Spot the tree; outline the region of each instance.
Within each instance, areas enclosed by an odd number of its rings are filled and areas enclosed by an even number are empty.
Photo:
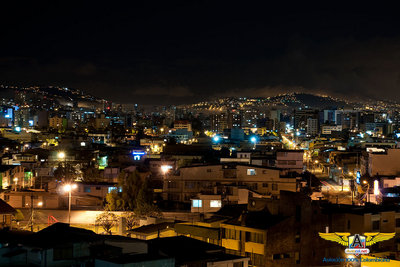
[[[124,216],[126,219],[126,224],[127,230],[132,230],[134,227],[139,225],[139,223],[138,216],[133,212],[126,212],[125,211]]]
[[[151,203],[151,196],[149,193],[147,180],[145,180],[142,184],[137,196],[136,203],[136,207],[134,211],[137,216],[148,216],[161,217],[161,212],[158,208],[158,207]]]
[[[123,210],[124,206],[124,203],[117,190],[112,190],[111,192],[106,195],[106,203],[105,210],[110,211]]]
[[[117,216],[111,212],[105,211],[97,216],[96,219],[96,224],[101,226],[106,233],[111,235],[112,234],[111,230],[117,223]]]
[[[106,210],[118,210],[133,211],[135,214],[135,216],[155,216],[160,217],[161,213],[157,206],[152,203],[152,196],[149,190],[147,180],[145,179],[142,181],[138,172],[122,172],[118,178],[118,186],[122,189],[121,192],[114,190],[107,195],[106,199],[107,203],[106,206]]]
[[[138,172],[128,172],[122,171],[118,177],[118,188],[121,188],[121,190],[114,190],[108,194],[106,198],[107,202],[106,210],[129,210],[131,211],[135,209],[136,205],[136,198],[139,192],[141,184],[141,180]]]
[[[54,172],[54,177],[56,177],[58,179],[63,179],[63,180],[68,182],[73,181],[77,178],[78,174],[78,173],[75,167],[70,164],[66,163],[59,163],[58,167],[57,168]]]

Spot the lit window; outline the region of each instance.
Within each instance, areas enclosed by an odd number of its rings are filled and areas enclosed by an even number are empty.
[[[202,200],[192,200],[192,206],[195,207],[199,208],[202,207]]]
[[[254,169],[247,169],[247,175],[256,175],[256,170]]]
[[[117,188],[117,187],[108,187],[108,193],[111,193],[114,189],[116,192]]]
[[[210,203],[210,207],[221,207],[221,200],[211,200]]]

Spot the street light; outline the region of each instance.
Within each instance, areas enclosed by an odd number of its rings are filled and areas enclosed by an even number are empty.
[[[64,192],[68,192],[68,224],[70,224],[70,220],[71,216],[70,217],[71,209],[71,194],[72,190],[77,188],[77,184],[65,184],[63,187]]]
[[[65,152],[62,151],[58,153],[57,156],[59,159],[64,159],[66,157]]]
[[[14,178],[13,180],[15,183],[15,191],[17,191],[18,178]]]
[[[161,168],[161,170],[164,175],[171,169],[172,169],[172,166],[168,165],[162,165]]]

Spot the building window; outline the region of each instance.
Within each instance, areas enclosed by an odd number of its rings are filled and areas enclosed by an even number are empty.
[[[211,200],[210,203],[210,207],[218,208],[221,207],[221,200]]]
[[[212,169],[207,169],[207,172],[212,172]]]
[[[380,221],[373,221],[372,224],[372,230],[379,230],[380,226]]]
[[[86,193],[90,193],[91,191],[91,190],[90,186],[84,186],[84,192]]]
[[[256,190],[254,191],[258,190],[258,184],[256,183],[252,183],[251,185],[250,183],[250,189],[252,190]]]
[[[240,240],[240,231],[235,230],[233,229],[229,229],[225,228],[224,231],[224,236],[227,240],[228,239]]]
[[[198,208],[202,207],[202,200],[192,200],[192,207]]]
[[[272,184],[272,189],[273,191],[277,191],[278,189],[278,184]]]
[[[246,232],[246,242],[251,242],[263,244],[263,234],[259,233]]]
[[[300,231],[297,231],[297,232],[295,236],[295,243],[300,243]]]
[[[195,182],[185,182],[185,188],[190,189],[194,189],[195,187]]]
[[[10,195],[4,195],[4,201],[8,202],[10,199]]]
[[[263,170],[262,173],[265,174],[268,172],[265,170]]]
[[[300,256],[299,252],[295,252],[295,258],[296,264],[300,264]]]
[[[117,191],[117,187],[108,187],[108,193],[110,193],[114,190]]]
[[[177,182],[173,181],[169,181],[168,184],[168,188],[177,188]]]
[[[243,267],[244,265],[243,261],[239,262],[235,262],[233,263],[233,267]]]
[[[268,183],[264,183],[261,185],[265,188],[268,188]]]
[[[398,228],[400,228],[400,218],[396,218],[396,222],[395,220],[396,226]]]
[[[101,190],[101,187],[96,187],[96,190]]]
[[[247,175],[256,175],[256,170],[254,169],[247,169]]]

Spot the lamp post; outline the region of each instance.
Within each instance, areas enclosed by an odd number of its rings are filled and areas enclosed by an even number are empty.
[[[15,191],[17,191],[18,182],[18,178],[14,178],[13,180],[15,183]]]
[[[318,165],[319,161],[317,160],[314,161],[313,169],[314,175],[316,172],[316,165]]]
[[[63,186],[63,188],[64,192],[68,192],[68,224],[70,224],[70,220],[71,216],[70,217],[71,209],[71,201],[72,195],[71,197],[72,191],[72,190],[77,188],[77,185],[75,184],[67,184]]]
[[[251,143],[253,143],[253,149],[257,148],[256,147],[257,142],[257,138],[254,136],[253,135],[250,139]]]
[[[33,232],[34,222],[34,208],[33,193],[31,193],[31,220],[30,229],[31,227],[31,232]],[[43,202],[41,201],[40,200],[37,204],[37,207],[40,208],[43,206]]]

